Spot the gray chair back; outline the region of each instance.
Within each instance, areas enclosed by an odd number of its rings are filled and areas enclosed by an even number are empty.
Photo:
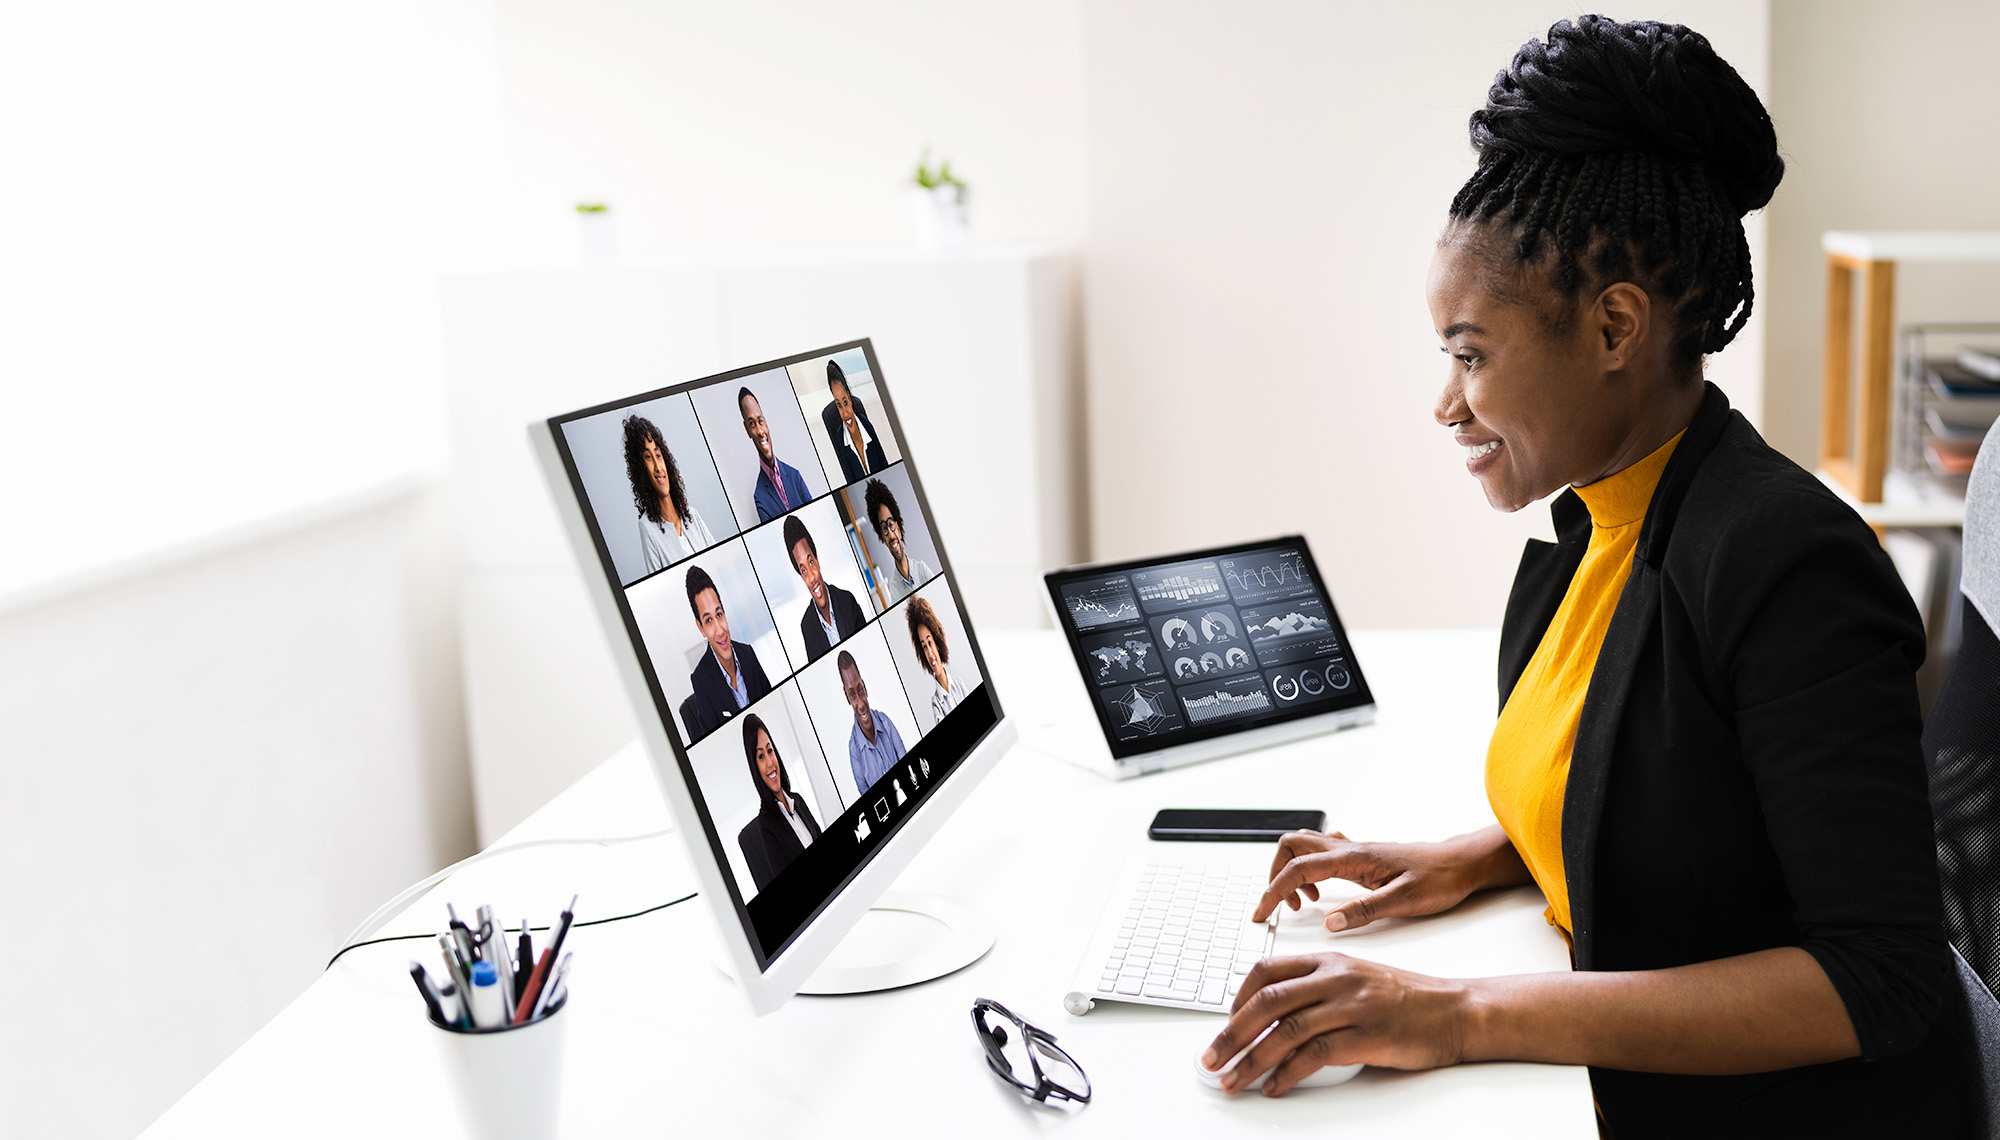
[[[1957,971],[1969,1013],[1985,1120],[1984,1135],[2000,1140],[2000,974],[2000,424],[1984,440],[1968,483],[1961,583],[1961,634],[1958,652],[1925,725],[1923,748],[1929,770],[1947,932],[1957,953]]]

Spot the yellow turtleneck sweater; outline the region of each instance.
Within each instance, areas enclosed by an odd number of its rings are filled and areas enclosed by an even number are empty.
[[[1546,917],[1568,935],[1571,925],[1561,839],[1564,795],[1580,714],[1598,654],[1631,568],[1641,525],[1662,472],[1682,435],[1678,434],[1661,447],[1624,470],[1589,485],[1573,488],[1589,510],[1593,526],[1587,549],[1564,598],[1499,717],[1489,745],[1485,785],[1495,815],[1550,904]]]

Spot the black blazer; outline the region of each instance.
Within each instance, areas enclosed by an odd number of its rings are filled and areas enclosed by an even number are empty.
[[[1824,967],[1854,1023],[1865,1058],[1765,1074],[1719,1077],[1654,1075],[1592,1068],[1593,1090],[1613,1137],[1964,1135],[1968,1129],[1950,1035],[1931,1031],[1958,993],[1944,937],[1914,673],[1924,654],[1924,633],[1908,594],[1871,530],[1819,481],[1773,450],[1712,386],[1664,471],[1643,524],[1633,563],[1591,677],[1570,763],[1561,834],[1578,970],[1662,969],[1787,945],[1802,947]],[[1503,707],[1560,603],[1588,545],[1592,521],[1579,497],[1567,490],[1552,505],[1559,542],[1528,543],[1503,619],[1499,679]]]
[[[861,606],[852,594],[830,583],[825,583],[838,637],[843,640],[859,630],[865,621]],[[832,647],[821,624],[817,610],[808,594],[808,602],[800,623],[809,661],[814,660],[826,653]]]
[[[859,398],[850,396],[857,421],[863,426],[867,443],[864,469],[863,457],[857,455],[840,420],[837,404],[831,401],[822,409],[822,420],[839,456],[845,482],[850,483],[858,481],[871,472],[878,472],[887,466],[886,457]]]
[[[787,865],[805,851],[796,834],[762,786],[759,790],[760,812],[739,832],[739,843],[757,890],[761,892]],[[815,841],[820,837],[821,831],[803,800],[797,793],[790,793],[793,808]]]
[[[721,726],[739,712],[733,692],[711,648],[705,652],[691,675],[695,722],[688,725],[692,739],[700,739]],[[748,644],[732,641],[732,651],[744,682],[749,701],[753,703],[770,692],[771,686],[753,649]]]

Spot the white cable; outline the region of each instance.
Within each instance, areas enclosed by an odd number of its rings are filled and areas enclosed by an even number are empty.
[[[559,838],[532,840],[484,850],[446,867],[401,892],[370,914],[341,944],[341,952],[372,937],[393,916],[414,900],[454,873],[495,856],[535,848],[553,846],[588,845],[607,847],[664,837],[673,833],[673,827],[633,836],[586,838]]]

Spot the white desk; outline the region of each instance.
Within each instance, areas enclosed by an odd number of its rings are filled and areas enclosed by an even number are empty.
[[[1372,1070],[1337,1088],[1229,1098],[1197,1085],[1190,1060],[1221,1022],[1215,1015],[1110,1004],[1078,1019],[1060,1003],[1117,864],[1131,851],[1162,848],[1143,839],[1150,815],[1161,806],[1325,807],[1331,826],[1358,837],[1435,838],[1491,823],[1480,775],[1494,704],[1494,634],[1452,631],[1355,633],[1355,652],[1383,707],[1378,725],[1116,784],[1024,745],[1008,756],[898,883],[901,888],[948,893],[986,910],[1000,931],[994,950],[963,972],[901,991],[845,998],[800,998],[760,1020],[709,962],[710,918],[699,900],[633,920],[576,931],[563,1096],[563,1136],[892,1136],[941,1133],[1101,1135],[1290,1133],[1353,1136],[1596,1137],[1586,1073],[1580,1068],[1494,1063],[1412,1074]],[[455,1115],[405,963],[435,958],[435,947],[418,941],[354,950],[158,1121],[148,1137],[323,1136],[455,1134]],[[544,848],[499,856],[448,881],[383,932],[435,931],[445,898],[465,907],[490,900],[508,922],[548,919],[572,891],[582,891],[579,919],[637,910],[693,889],[679,835],[616,847]],[[1461,976],[1567,969],[1567,955],[1532,889],[1480,895],[1453,914],[1327,936],[1310,913],[1282,929],[1280,952],[1332,947],[1428,972]],[[988,1074],[967,1016],[975,996],[990,996],[1055,1033],[1092,1076],[1096,1101],[1073,1117],[1029,1106]],[[665,809],[637,744],[618,753],[500,842],[546,837],[635,835],[666,826]],[[1081,729],[1082,691],[1056,633],[991,634],[983,640],[1002,700],[1031,740]],[[1193,859],[1269,859],[1261,845],[1179,845]]]

